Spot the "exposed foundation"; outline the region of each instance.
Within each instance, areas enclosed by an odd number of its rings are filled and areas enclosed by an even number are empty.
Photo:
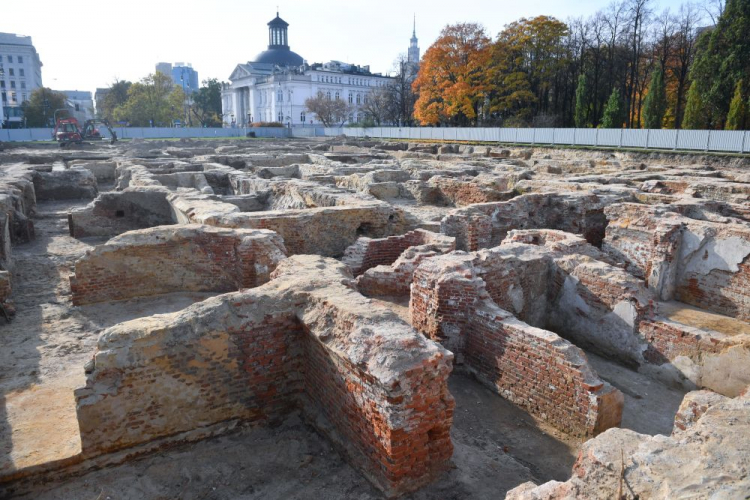
[[[153,498],[199,497],[218,487],[228,497],[415,498],[553,498],[610,496],[622,480],[642,499],[664,493],[731,496],[750,487],[742,471],[750,432],[743,426],[750,380],[750,337],[747,277],[750,236],[746,159],[441,144],[335,140],[135,141],[48,153],[32,148],[0,153],[0,299],[3,315],[0,385],[0,496],[48,499],[60,491],[72,498],[125,495]]]

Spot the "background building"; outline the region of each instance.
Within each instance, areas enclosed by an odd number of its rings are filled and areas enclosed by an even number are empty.
[[[191,63],[176,62],[174,65],[170,63],[161,62],[156,64],[156,71],[171,77],[176,86],[183,88],[186,93],[193,93],[199,89],[199,79],[198,72],[192,67]]]
[[[7,33],[0,33],[0,101],[2,105],[7,127],[22,127],[23,117],[20,106],[26,101],[34,90],[42,86],[42,80],[41,71],[42,63],[32,43],[31,37]]]
[[[94,118],[94,103],[91,92],[87,91],[72,91],[62,90],[64,91],[58,91],[67,96],[66,103],[70,115],[76,118],[82,126],[85,122],[85,121]]]
[[[253,61],[238,65],[229,77],[230,83],[222,87],[222,120],[226,126],[245,126],[253,122],[279,122],[293,126],[320,124],[314,115],[306,110],[305,101],[320,92],[332,99],[346,99],[353,108],[347,122],[357,122],[365,118],[359,107],[367,101],[369,92],[380,86],[387,85],[392,79],[370,71],[369,66],[360,66],[336,61],[308,65],[301,56],[290,50],[288,35],[288,24],[276,14],[276,18],[269,22],[269,44],[267,49],[256,56]]]
[[[111,90],[110,88],[97,88],[94,95],[96,113],[98,116],[103,108],[104,100]]]

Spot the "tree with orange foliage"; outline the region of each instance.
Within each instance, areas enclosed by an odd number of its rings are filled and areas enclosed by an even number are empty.
[[[458,125],[467,125],[478,121],[480,109],[485,101],[488,89],[487,80],[487,67],[490,60],[490,51],[491,41],[481,26],[475,23],[461,23],[446,26],[435,43],[428,49],[423,58],[418,75],[413,84],[413,90],[420,95],[415,105],[415,117],[422,125],[435,125],[441,123],[448,123]]]

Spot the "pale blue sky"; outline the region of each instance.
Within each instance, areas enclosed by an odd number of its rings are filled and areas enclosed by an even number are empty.
[[[267,22],[274,18],[278,4],[281,17],[290,23],[289,38],[291,48],[311,63],[338,60],[370,66],[372,71],[388,72],[399,53],[406,52],[411,35],[413,13],[417,15],[417,34],[423,54],[445,24],[459,22],[480,22],[493,37],[508,23],[519,18],[547,14],[563,19],[591,14],[607,5],[610,0],[434,0],[428,1],[394,0],[363,1],[355,0],[164,0],[94,1],[27,0],[3,9],[0,31],[32,36],[43,63],[43,83],[57,90],[91,90],[108,85],[114,78],[136,80],[153,71],[156,62],[191,62],[202,80],[210,76],[226,80],[236,64],[250,60],[267,46]],[[666,6],[676,10],[681,2],[677,0],[655,0],[654,5],[659,12]]]

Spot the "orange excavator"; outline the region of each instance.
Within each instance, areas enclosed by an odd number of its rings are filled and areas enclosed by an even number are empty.
[[[83,129],[80,128],[79,123],[75,117],[67,117],[65,118],[56,118],[53,137],[60,145],[60,147],[65,147],[73,143],[78,144],[82,144],[84,140],[102,140],[102,135],[96,126],[99,124],[106,126],[110,134],[110,143],[114,144],[117,140],[117,135],[112,129],[107,120],[92,119],[85,122]]]

